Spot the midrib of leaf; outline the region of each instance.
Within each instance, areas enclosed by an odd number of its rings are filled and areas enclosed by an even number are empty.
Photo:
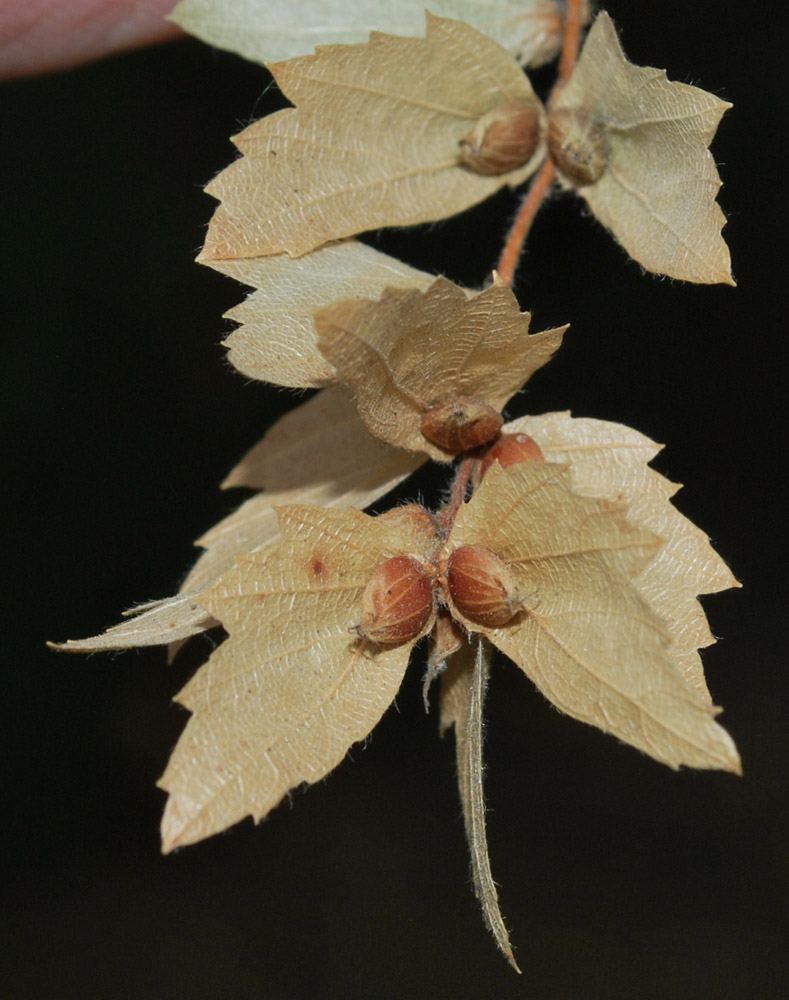
[[[457,157],[445,161],[429,164],[424,164],[380,177],[320,194],[311,198],[304,198],[299,200],[299,208],[308,208],[313,205],[327,202],[333,199],[374,187],[382,187],[388,184],[395,184],[410,177],[421,174],[437,172],[457,167]],[[390,154],[382,154],[375,150],[370,148],[363,150],[364,155],[379,156],[384,158]],[[297,141],[303,142],[307,145],[317,145],[299,136]],[[292,215],[292,209],[283,212],[286,219]],[[347,150],[358,155],[360,150]],[[331,151],[335,151],[335,147],[327,146]]]
[[[604,544],[596,544],[587,548],[576,548],[562,552],[547,553],[525,556],[519,559],[508,559],[507,562],[511,565],[521,565],[543,561],[578,557],[576,556],[598,552],[621,551],[631,548],[643,548],[648,547],[648,543],[643,541],[638,542],[630,540],[623,540],[621,544],[608,543]]]

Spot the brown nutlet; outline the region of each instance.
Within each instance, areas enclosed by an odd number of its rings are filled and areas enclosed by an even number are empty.
[[[606,167],[607,157],[603,126],[594,120],[583,110],[560,108],[551,113],[549,118],[548,141],[550,153],[558,168],[567,178],[579,186],[591,184],[598,180]]]
[[[524,594],[511,568],[501,559],[486,548],[468,545],[457,548],[448,559],[446,571],[447,588],[452,601],[463,616],[473,622],[489,627],[500,627],[509,622],[523,606]]]
[[[501,175],[526,164],[534,154],[540,138],[541,117],[539,109],[535,103],[522,100],[513,100],[500,105],[481,116],[471,131],[459,143],[460,147],[459,162],[478,173],[485,175]]]
[[[426,439],[450,452],[455,453],[475,448],[494,440],[500,432],[503,422],[501,415],[494,407],[479,398],[471,396],[459,396],[433,406],[423,414],[421,425],[421,432]]]
[[[401,555],[390,558],[383,563],[370,579],[362,595],[362,623],[356,628],[361,637],[381,644],[397,644],[416,638],[422,631],[433,613],[434,603],[434,581],[423,565],[410,556]]]

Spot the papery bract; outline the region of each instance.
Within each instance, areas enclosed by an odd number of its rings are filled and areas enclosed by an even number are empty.
[[[160,782],[170,795],[163,819],[162,836],[165,851],[207,837],[251,814],[258,821],[296,785],[319,780],[342,760],[351,744],[366,737],[396,695],[415,640],[384,646],[360,638],[356,629],[363,617],[362,596],[371,578],[392,555],[409,554],[428,562],[435,549],[435,526],[423,507],[402,507],[374,519],[356,510],[333,511],[297,505],[278,509],[283,539],[273,552],[247,554],[202,597],[206,606],[230,634],[176,699],[193,713]]]
[[[647,270],[694,282],[733,284],[728,249],[719,232],[726,221],[715,199],[721,183],[708,146],[724,113],[732,105],[699,88],[668,80],[664,70],[635,66],[626,59],[608,13],[600,12],[592,27],[568,83],[559,91],[551,109],[552,150],[566,184],[585,199],[595,216],[610,230],[627,252]]]
[[[460,400],[475,400],[499,412],[510,397],[557,351],[566,327],[529,335],[530,314],[521,312],[512,291],[497,278],[487,289],[469,297],[461,288],[440,277],[425,292],[390,289],[378,301],[362,302],[350,299],[315,312],[319,349],[335,369],[337,377],[354,391],[362,420],[374,435],[399,447],[423,452],[438,461],[449,461],[458,450],[485,442],[477,440],[450,449],[451,440],[446,437],[444,448],[436,445],[437,435],[425,436],[425,416],[437,406]],[[476,420],[481,410],[469,408],[469,420]],[[460,439],[460,421],[451,426]],[[452,408],[448,405],[445,416],[452,418]]]
[[[729,735],[714,721],[715,709],[685,681],[681,669],[666,651],[671,639],[664,623],[632,584],[660,549],[661,538],[626,519],[625,505],[583,496],[571,490],[569,468],[551,463],[525,462],[507,469],[491,466],[470,502],[460,510],[440,560],[463,544],[485,547],[510,567],[526,597],[521,613],[500,628],[468,621],[450,599],[451,612],[471,631],[479,631],[514,661],[558,708],[629,743],[670,766],[686,766],[739,770],[739,759]]]
[[[423,0],[400,0],[395,4],[380,0],[302,0],[297,4],[283,0],[180,0],[171,16],[183,29],[218,47],[228,49],[259,63],[288,59],[310,52],[316,43],[359,43],[367,40],[370,29],[401,35],[415,35],[423,30],[425,5]],[[526,65],[539,66],[551,60],[558,52],[561,42],[563,5],[555,0],[431,0],[430,11],[437,16],[463,21],[494,39]],[[588,6],[584,1],[584,19],[588,21]]]
[[[316,54],[270,66],[280,90],[297,105],[256,122],[233,139],[243,156],[220,173],[205,189],[221,201],[211,221],[201,259],[252,257],[284,253],[297,258],[327,242],[384,226],[402,226],[437,220],[465,210],[507,185],[519,185],[535,170],[545,153],[541,126],[533,154],[526,163],[497,177],[478,173],[460,163],[461,143],[482,116],[513,98],[532,104],[540,117],[544,114],[526,76],[508,53],[490,39],[462,23],[427,15],[427,38],[400,38],[373,32],[367,45],[321,47]]]
[[[669,652],[692,688],[709,701],[702,663],[697,650],[715,642],[697,598],[698,594],[709,594],[739,586],[733,574],[712,547],[706,534],[678,511],[670,500],[680,487],[646,466],[662,448],[634,429],[612,422],[586,418],[572,418],[568,412],[519,418],[504,427],[510,433],[524,432],[534,437],[549,461],[569,463],[572,486],[576,492],[627,504],[630,518],[659,535],[664,542],[656,556],[633,581],[637,589],[664,622],[671,639]]]
[[[242,324],[223,341],[229,352],[228,359],[241,373],[253,379],[296,388],[320,387],[335,382],[336,372],[319,351],[312,312],[337,300],[378,298],[386,288],[426,289],[436,279],[354,239],[325,246],[296,260],[284,254],[270,257],[232,260],[205,260],[209,266],[255,289],[244,301],[227,312],[225,316]]]

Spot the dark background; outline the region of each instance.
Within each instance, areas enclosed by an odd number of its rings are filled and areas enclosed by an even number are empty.
[[[631,424],[668,446],[655,465],[684,486],[677,505],[709,533],[746,588],[704,601],[720,643],[704,654],[710,686],[744,758],[745,776],[671,771],[554,711],[511,664],[497,665],[488,700],[487,789],[493,870],[524,976],[511,972],[488,939],[473,899],[454,779],[453,744],[421,710],[418,663],[372,739],[326,781],[282,806],[258,829],[250,823],[169,857],[159,856],[157,826],[165,795],[154,787],[186,717],[169,700],[211,648],[203,639],[170,668],[161,649],[76,659],[48,652],[43,641],[94,634],[136,601],[172,594],[196,554],[191,541],[239,502],[216,488],[228,468],[295,399],[287,392],[245,382],[224,360],[221,313],[244,295],[240,287],[193,262],[214,203],[200,189],[234,154],[226,137],[275,105],[264,70],[191,40],[0,89],[4,259],[2,392],[5,610],[0,758],[5,768],[0,989],[14,999],[121,1000],[128,998],[390,998],[415,997],[643,1000],[778,1000],[788,995],[787,930],[786,673],[784,328],[778,324],[778,285],[786,293],[785,120],[776,105],[780,37],[769,7],[715,0],[609,4],[630,58],[733,101],[714,143],[738,289],[682,285],[644,275],[570,198],[547,206],[534,227],[516,286],[522,305],[535,311],[535,329],[572,320],[564,348],[509,410],[513,414],[561,409]],[[516,201],[507,192],[467,215],[423,230],[388,234],[376,244],[414,263],[476,285],[495,260]]]

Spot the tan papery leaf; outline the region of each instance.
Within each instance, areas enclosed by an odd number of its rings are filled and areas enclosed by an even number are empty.
[[[692,282],[733,284],[728,250],[720,231],[726,220],[715,199],[721,183],[709,147],[722,115],[732,105],[698,88],[668,80],[664,70],[633,65],[625,58],[609,15],[602,11],[594,22],[570,80],[560,92],[551,110],[551,148],[565,183],[585,199],[598,219],[610,230],[627,252],[647,270]]]
[[[526,433],[536,440],[548,461],[569,463],[573,489],[582,494],[627,503],[629,519],[663,538],[661,549],[634,581],[636,588],[664,622],[671,636],[668,652],[679,665],[688,683],[709,701],[709,697],[698,649],[715,641],[696,595],[722,591],[739,585],[729,569],[713,549],[706,534],[681,514],[669,500],[680,487],[646,466],[662,447],[633,429],[617,423],[587,418],[572,418],[568,412],[521,418],[505,426],[507,433]]]
[[[181,0],[169,17],[186,31],[212,44],[260,63],[292,58],[310,52],[316,43],[358,43],[366,41],[371,28],[397,35],[417,35],[423,30],[425,5],[424,0],[399,0],[396,4],[375,0],[302,0],[298,4],[272,0]],[[465,22],[494,39],[526,65],[539,66],[551,60],[558,52],[561,42],[563,5],[553,0],[430,0],[432,14]]]
[[[280,419],[231,471],[223,483],[223,487],[244,486],[263,490],[201,537],[196,543],[207,549],[181,586],[184,592],[202,590],[233,564],[236,556],[276,542],[280,534],[275,507],[292,503],[307,503],[329,508],[366,507],[391,490],[425,461],[421,456],[409,455],[388,446],[370,434],[360,420],[350,394],[343,387],[332,387],[321,392]]]
[[[463,211],[506,185],[520,185],[534,170],[544,156],[544,113],[523,71],[504,49],[466,24],[427,16],[427,38],[400,38],[373,32],[367,45],[319,47],[315,55],[278,63],[270,67],[280,90],[298,107],[280,111],[253,124],[233,139],[243,156],[219,174],[205,189],[221,202],[212,219],[201,259],[252,257],[284,253],[296,258],[329,241],[385,226],[403,226],[437,220]],[[497,176],[479,174],[459,163],[460,145],[483,115],[513,100],[523,102],[534,111],[534,152],[522,166]]]
[[[450,596],[451,612],[473,632],[482,632],[520,667],[558,708],[619,738],[674,768],[683,765],[739,771],[739,758],[729,735],[714,721],[715,709],[686,682],[679,668],[665,650],[670,638],[662,621],[632,583],[656,554],[661,540],[626,519],[624,505],[581,495],[571,490],[569,468],[551,463],[526,462],[503,470],[494,463],[469,503],[460,510],[441,559],[463,545],[482,547],[504,562],[516,578],[523,597],[521,611],[506,625],[491,628],[465,619]]]
[[[559,348],[565,327],[528,335],[530,314],[521,312],[512,291],[497,278],[489,288],[468,298],[462,289],[441,277],[424,293],[414,290],[387,290],[379,301],[346,300],[315,312],[320,350],[337,371],[337,377],[354,391],[362,420],[376,437],[405,449],[424,452],[437,461],[449,461],[460,448],[448,449],[428,441],[422,432],[425,415],[439,405],[457,399],[477,399],[498,413],[507,401]]]
[[[196,543],[206,549],[184,581],[179,595],[133,609],[127,614],[136,616],[96,636],[53,646],[58,649],[76,652],[176,643],[218,624],[202,605],[200,594],[232,565],[238,557],[253,550],[270,550],[279,540],[279,525],[274,507],[293,502],[309,502],[329,508],[366,507],[389,491],[421,465],[425,457],[392,449],[370,434],[359,419],[356,408],[346,390],[336,387],[323,391],[278,420],[255,447],[250,450],[228,476],[222,486],[245,486],[262,490],[203,535]]]
[[[243,324],[223,341],[229,352],[229,361],[243,374],[254,379],[292,387],[320,387],[334,381],[334,369],[319,352],[312,314],[314,310],[337,300],[351,298],[378,298],[387,287],[427,288],[435,277],[401,263],[394,258],[354,240],[349,240],[321,248],[301,258],[293,259],[286,255],[238,260],[205,260],[211,267],[255,289],[243,302],[225,313],[225,317]]]
[[[434,522],[423,508],[408,505],[374,518],[355,510],[334,511],[300,505],[279,508],[282,542],[272,554],[252,553],[244,557],[203,596],[206,606],[230,634],[176,699],[193,713],[159,784],[170,793],[161,826],[164,851],[213,835],[250,814],[258,821],[294,786],[319,780],[341,761],[351,745],[367,736],[395,696],[416,639],[389,647],[360,638],[357,629],[362,619],[362,597],[369,580],[387,559],[403,553],[428,562],[436,547]]]

